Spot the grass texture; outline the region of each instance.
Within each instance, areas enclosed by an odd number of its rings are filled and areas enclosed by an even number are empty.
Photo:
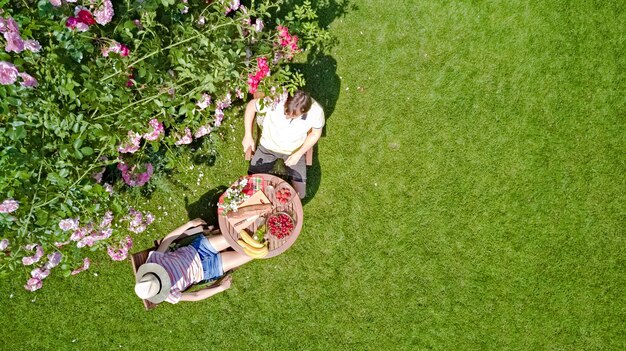
[[[0,350],[408,350],[431,349],[466,350],[502,349],[617,350],[626,348],[626,236],[625,137],[626,7],[623,1],[352,1],[344,16],[327,19],[340,44],[317,64],[302,66],[313,94],[327,110],[327,124],[309,173],[309,190],[303,232],[290,250],[274,259],[254,261],[235,272],[232,289],[202,302],[165,305],[146,313],[133,292],[133,279],[129,262],[113,262],[100,253],[89,271],[67,279],[48,277],[42,290],[31,294],[22,289],[23,281],[0,281]],[[241,150],[242,120],[236,120],[216,138],[220,152],[214,165],[185,163],[186,171],[158,181],[158,191],[136,206],[153,212],[159,220],[135,241],[138,250],[196,215],[215,222],[215,194],[246,171]]]

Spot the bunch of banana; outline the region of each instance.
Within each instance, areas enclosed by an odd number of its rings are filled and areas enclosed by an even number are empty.
[[[269,251],[268,247],[267,242],[261,243],[253,239],[245,229],[240,231],[240,235],[241,239],[238,240],[238,244],[242,247],[245,253],[249,256],[253,258],[261,258],[266,256]]]

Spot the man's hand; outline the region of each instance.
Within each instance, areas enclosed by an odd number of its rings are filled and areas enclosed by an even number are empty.
[[[296,165],[302,156],[303,155],[299,152],[296,152],[291,155],[288,158],[285,162],[285,165],[289,167]]]
[[[254,152],[255,150],[255,142],[252,136],[244,136],[243,141],[242,139],[242,144],[244,152],[249,148]]]

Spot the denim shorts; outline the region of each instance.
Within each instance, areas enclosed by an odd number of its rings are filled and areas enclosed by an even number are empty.
[[[200,234],[190,245],[194,247],[198,253],[203,267],[204,276],[204,280],[209,280],[221,277],[223,274],[223,267],[221,257],[215,248],[211,244],[207,238],[204,235]]]

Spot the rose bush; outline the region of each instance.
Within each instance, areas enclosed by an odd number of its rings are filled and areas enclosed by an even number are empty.
[[[316,15],[307,2],[300,6],[284,1],[249,1],[153,0],[133,1],[89,0],[0,0],[0,274],[6,275],[11,271],[23,272],[26,290],[37,290],[53,268],[59,266],[66,276],[87,269],[91,262],[85,249],[106,250],[114,261],[125,259],[132,244],[132,236],[143,232],[155,217],[130,208],[124,195],[128,188],[145,186],[155,174],[176,168],[181,149],[195,140],[210,144],[209,136],[226,118],[238,116],[248,93],[265,92],[265,103],[273,103],[278,95],[304,85],[302,76],[291,71],[288,63],[322,48],[330,42],[328,33],[319,26]]]

